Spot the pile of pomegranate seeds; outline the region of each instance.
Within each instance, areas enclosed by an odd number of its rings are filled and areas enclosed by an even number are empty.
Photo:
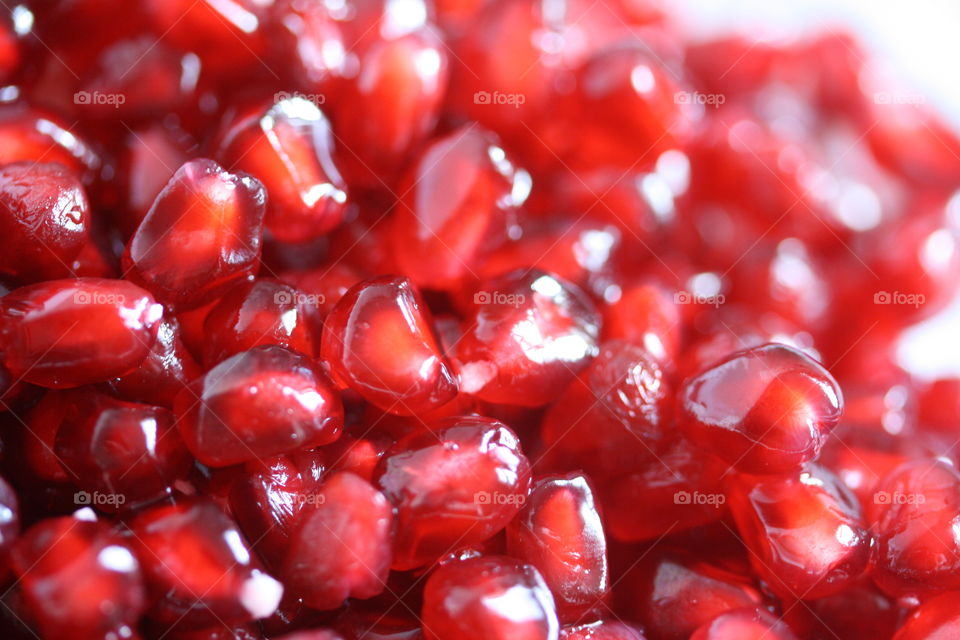
[[[898,366],[894,351],[904,330],[943,310],[960,290],[960,138],[919,95],[893,85],[853,38],[829,32],[779,44],[734,37],[701,41],[650,0],[21,0],[0,14],[0,635],[9,640],[945,640],[960,637],[960,378],[920,379]]]

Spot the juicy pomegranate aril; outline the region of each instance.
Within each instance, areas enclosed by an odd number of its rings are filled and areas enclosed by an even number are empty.
[[[530,468],[516,435],[500,422],[487,418],[472,416],[446,419],[430,425],[429,432],[411,434],[388,451],[380,463],[377,475],[377,484],[397,509],[397,528],[393,569],[402,570],[420,567],[460,547],[482,542],[502,530],[526,502],[530,481]]]
[[[170,623],[182,620],[197,626],[244,622],[270,616],[277,608],[283,593],[282,585],[260,569],[250,549],[231,519],[211,502],[195,501],[157,507],[141,512],[130,524],[135,550],[143,568],[147,584],[154,603],[150,613],[153,618]]]
[[[256,272],[261,251],[261,239],[267,193],[261,183],[250,175],[229,173],[212,160],[202,158],[189,161],[180,167],[160,193],[127,245],[123,258],[124,271],[130,279],[141,283],[163,303],[182,309],[194,308],[212,301],[233,285]]]
[[[53,280],[20,288],[0,299],[0,349],[6,367],[15,378],[49,388],[66,388],[104,381],[130,373],[148,356],[155,340],[163,309],[147,291],[130,282],[95,278],[78,278],[69,280]]]
[[[321,348],[322,357],[328,364],[335,380],[343,386],[351,388],[373,404],[389,412],[402,415],[415,415],[440,406],[453,399],[457,393],[457,382],[449,365],[441,352],[431,324],[431,317],[417,289],[406,278],[382,277],[359,283],[346,293],[325,319]]]
[[[750,473],[773,473],[790,471],[817,457],[829,432],[838,422],[843,409],[840,386],[823,367],[797,350],[782,344],[769,344],[735,353],[684,383],[678,397],[679,426],[691,440],[740,470]]]
[[[197,459],[207,465],[221,467],[328,443],[337,439],[342,429],[343,411],[339,397],[313,360],[278,346],[262,346],[243,352],[225,360],[185,388],[175,399],[174,408],[185,443]]]
[[[456,638],[522,638],[526,640],[558,640],[559,625],[552,597],[542,578],[535,568],[508,557],[486,556],[449,563],[437,569],[430,577],[425,585],[422,618],[424,635],[427,640],[446,640]]]

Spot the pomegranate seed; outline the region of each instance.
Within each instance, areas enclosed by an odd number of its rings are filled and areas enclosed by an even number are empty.
[[[683,326],[675,295],[671,293],[664,287],[653,284],[644,284],[623,291],[619,299],[604,309],[604,335],[609,338],[621,339],[643,347],[663,366],[668,366],[676,361],[679,353]]]
[[[583,475],[570,475],[563,477],[550,477],[539,480],[534,486],[527,504],[507,528],[507,544],[510,555],[537,568],[553,594],[560,621],[577,621],[583,615],[602,604],[609,586],[605,535],[590,486]]]
[[[272,570],[280,568],[288,546],[291,532],[304,508],[316,506],[320,480],[326,469],[325,456],[320,452],[303,451],[247,463],[243,474],[231,483],[229,498],[230,511],[247,538],[258,541],[254,549]]]
[[[193,145],[188,136],[181,131],[164,126],[153,126],[145,129],[138,129],[130,133],[124,145],[119,163],[119,178],[123,181],[122,192],[117,198],[126,206],[127,214],[116,221],[126,234],[132,234],[148,211],[159,193],[175,173],[175,168],[179,167],[189,159],[188,153]]]
[[[102,163],[100,158],[80,136],[71,131],[71,127],[54,116],[41,110],[28,107],[22,102],[0,106],[0,165],[23,161],[35,163],[59,163],[75,173],[88,186]]]
[[[377,478],[378,486],[397,509],[397,525],[393,569],[405,570],[423,566],[459,546],[482,542],[502,530],[521,508],[527,497],[530,483],[530,466],[520,449],[516,435],[500,422],[484,417],[463,417],[447,419],[430,425],[428,432],[412,434],[398,442],[381,460]]]
[[[349,387],[382,410],[401,415],[414,415],[445,404],[457,395],[457,383],[437,344],[428,310],[415,287],[404,278],[382,277],[355,285],[337,304],[326,318],[322,340],[322,358],[329,364],[334,378],[342,387]]]
[[[804,603],[784,603],[784,618],[799,637],[836,637],[842,640],[866,637],[882,640],[890,640],[899,622],[901,612],[898,606],[875,587],[869,577],[865,577],[855,584],[835,595]]]
[[[205,318],[204,327],[207,338],[204,353],[204,363],[212,367],[226,358],[261,345],[276,344],[312,357],[316,356],[319,350],[319,337],[322,321],[307,295],[294,288],[269,278],[259,278],[253,282],[240,284],[225,295],[210,311]]]
[[[155,507],[141,512],[130,524],[136,552],[144,571],[148,588],[154,602],[150,614],[153,619],[170,623],[183,619],[196,626],[243,622],[267,617],[275,611],[283,593],[282,585],[259,569],[250,549],[231,519],[211,502],[196,501]]]
[[[174,481],[186,476],[190,466],[190,457],[174,424],[174,415],[167,409],[117,400],[101,394],[86,393],[81,397],[77,396],[57,431],[53,450],[80,488],[95,496],[99,494],[105,499],[92,503],[103,511],[133,510],[171,494]]]
[[[578,72],[578,84],[581,88],[577,95],[576,117],[580,125],[576,127],[576,148],[571,157],[578,164],[585,164],[590,167],[613,166],[632,169],[638,165],[653,167],[660,153],[677,147],[687,139],[696,119],[694,106],[676,98],[681,89],[666,69],[653,58],[647,45],[624,45],[603,50],[588,59]]]
[[[270,193],[264,224],[272,235],[282,242],[296,243],[309,241],[333,229],[343,218],[347,198],[344,183],[333,160],[333,137],[328,120],[315,104],[300,96],[276,101],[266,108],[260,107],[240,116],[222,136],[216,157],[231,170],[241,170],[257,177]]]
[[[550,467],[558,469],[581,468],[593,477],[600,479],[635,471],[638,464],[655,458],[665,447],[669,388],[658,362],[643,348],[615,340],[603,343],[597,357],[565,391],[546,413],[542,425],[542,438],[546,451],[544,456]]]
[[[68,637],[80,640],[113,637],[119,638],[130,637],[146,605],[146,601],[139,564],[124,540],[105,523],[72,517],[44,519],[26,531],[11,550],[10,561],[23,593],[28,614],[35,622],[43,637]]]
[[[90,222],[90,206],[82,185],[66,168],[58,164],[42,164],[27,161],[4,165],[0,171],[0,270],[20,280],[35,281],[57,276],[61,269],[69,271],[69,265],[87,241]]]
[[[160,116],[166,112],[177,110],[184,106],[195,90],[199,63],[194,54],[179,54],[153,35],[139,35],[135,37],[122,39],[101,50],[93,69],[84,75],[78,89],[83,101],[74,100],[74,110],[84,117],[108,120],[118,117],[131,121]],[[97,94],[124,98],[101,102],[95,101],[91,98]]]
[[[131,239],[124,254],[124,269],[132,279],[141,282],[163,302],[183,309],[199,307],[213,300],[232,286],[255,272],[260,254],[260,239],[265,206],[266,192],[258,180],[244,174],[231,174],[209,159],[195,159],[181,166],[160,193]]]
[[[513,272],[482,284],[475,293],[467,324],[468,329],[457,347],[457,357],[461,364],[461,390],[488,402],[534,407],[541,406],[557,398],[564,387],[597,355],[600,318],[592,302],[574,285],[539,270]]]
[[[936,460],[919,460],[904,464],[888,474],[878,485],[868,511],[876,540],[873,563],[874,581],[887,593],[906,596],[960,588],[958,541],[954,533],[955,520],[960,506],[960,473],[948,463]]]
[[[761,604],[761,596],[755,588],[741,577],[708,564],[668,552],[642,562],[621,586],[626,590],[617,595],[623,602],[624,610],[643,621],[652,637],[668,640],[685,640],[699,627],[708,623],[722,613],[746,607],[752,608]]]
[[[441,640],[447,638],[520,638],[532,640],[558,640],[559,624],[550,591],[535,568],[507,557],[487,556],[449,563],[438,568],[425,583],[422,616],[424,636],[427,640]]]
[[[79,278],[71,280],[53,280],[20,288],[0,299],[0,349],[5,365],[12,375],[37,385],[54,388],[75,387],[89,383],[100,382],[132,372],[149,354],[156,337],[162,310],[149,293],[129,282],[94,278]]]
[[[164,317],[158,325],[157,338],[146,359],[133,371],[109,383],[117,394],[129,400],[140,400],[156,405],[171,407],[175,397],[189,382],[201,375],[202,371],[182,340],[180,326],[176,319]]]
[[[560,640],[646,640],[646,636],[638,629],[621,622],[609,621],[604,621],[574,626],[564,626],[560,632]]]
[[[505,240],[517,208],[523,204],[530,187],[530,178],[523,169],[518,170],[492,134],[470,125],[456,130],[432,142],[422,153],[407,179],[409,186],[394,215],[392,240],[398,263],[416,284],[424,288],[456,290],[462,280],[472,275],[479,258],[492,247]],[[457,185],[456,194],[449,193],[449,185]]]
[[[176,398],[174,408],[185,443],[197,459],[209,466],[221,467],[331,442],[339,436],[342,429],[343,411],[338,397],[323,374],[310,359],[278,346],[262,346],[236,355],[222,362],[186,388]]]
[[[940,638],[949,638],[960,633],[960,617],[957,612],[960,604],[960,594],[954,593],[946,593],[926,601],[912,612],[894,636],[892,640],[932,640]]]
[[[721,462],[700,456],[693,446],[683,441],[678,441],[655,457],[638,464],[632,473],[599,479],[598,494],[606,516],[605,522],[611,536],[622,541],[636,541],[651,540],[672,532],[678,532],[714,522],[725,516],[726,510],[726,494],[721,480],[725,469]]]
[[[773,591],[784,597],[814,599],[837,593],[857,579],[866,568],[872,543],[856,499],[837,478],[821,467],[810,464],[798,473],[768,478],[744,477],[737,479],[730,490],[730,505],[738,530],[751,553],[751,559],[755,572],[765,580]]]
[[[143,9],[154,22],[154,30],[182,50],[196,52],[204,64],[222,73],[241,68],[243,64],[264,64],[260,59],[266,51],[266,37],[263,23],[267,17],[265,10],[266,4],[252,0],[229,0],[225,3],[208,0],[197,2],[148,0]]]
[[[285,562],[284,576],[289,589],[303,598],[307,605],[321,610],[338,608],[347,597],[362,599],[373,597],[385,589],[391,561],[393,510],[386,498],[366,481],[350,473],[337,473],[327,480],[316,495],[316,507],[303,514],[292,535]]]
[[[772,473],[790,471],[818,455],[830,430],[837,424],[842,411],[842,395],[838,384],[822,366],[793,348],[778,344],[769,344],[733,354],[697,376],[685,381],[678,398],[679,426],[693,441],[743,472]]]
[[[356,66],[355,75],[337,81],[333,89],[339,99],[331,102],[334,127],[348,152],[339,155],[349,183],[380,189],[404,167],[409,154],[435,126],[447,85],[448,69],[448,53],[432,26],[423,21],[428,9],[418,0],[403,8],[402,17],[388,0],[364,3],[364,13],[376,14],[353,21],[356,25],[345,28],[345,41],[350,43]]]
[[[755,608],[753,609],[738,609],[725,612],[706,625],[702,626],[693,633],[689,640],[796,640],[797,638],[787,625],[763,609]]]

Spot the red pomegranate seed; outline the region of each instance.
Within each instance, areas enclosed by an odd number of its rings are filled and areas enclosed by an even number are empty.
[[[680,390],[678,400],[679,425],[692,441],[744,472],[773,473],[793,470],[818,455],[830,430],[837,424],[842,411],[842,395],[838,384],[822,366],[793,348],[779,344],[769,344],[733,354],[697,376],[686,381]]]
[[[225,295],[208,313],[204,322],[206,341],[203,360],[207,366],[212,366],[229,357],[257,346],[273,344],[282,346],[311,357],[318,355],[322,321],[309,295],[271,278],[259,278],[253,282],[240,284]]]
[[[810,464],[798,473],[766,478],[738,477],[729,491],[730,507],[740,534],[751,553],[750,558],[755,572],[764,579],[773,591],[786,598],[813,599],[837,593],[857,579],[866,570],[872,541],[856,499],[837,478],[821,467]]]
[[[350,388],[381,409],[400,415],[414,415],[440,406],[456,397],[457,383],[439,347],[431,325],[431,316],[419,293],[409,280],[393,277],[381,277],[355,285],[337,304],[325,320],[322,342],[322,357],[331,369],[334,378],[341,386]]]
[[[550,274],[537,270],[515,272],[484,282],[475,292],[466,325],[466,332],[457,346],[457,357],[460,363],[462,390],[488,402],[533,407],[542,406],[557,398],[563,389],[597,353],[600,318],[593,304],[579,288]]]
[[[314,451],[299,451],[294,453],[278,456],[261,461],[253,461],[246,464],[241,474],[230,482],[229,497],[229,510],[248,539],[258,541],[254,549],[270,569],[279,570],[282,565],[294,526],[303,510],[316,507],[319,484],[327,468],[325,454]]]
[[[629,542],[650,540],[717,521],[726,515],[727,501],[722,479],[726,467],[719,461],[703,457],[692,445],[683,440],[679,440],[655,457],[637,464],[633,472],[598,479],[598,495],[604,509],[606,526],[611,536],[619,540]]]
[[[765,610],[758,608],[752,609],[737,609],[726,612],[720,615],[712,621],[702,626],[693,633],[689,640],[797,640],[797,636],[792,632],[789,626]]]
[[[283,573],[288,588],[309,606],[321,610],[338,608],[348,597],[360,599],[373,597],[384,590],[391,563],[393,508],[384,496],[366,481],[350,473],[337,473],[324,482],[316,496],[316,507],[304,513],[291,536]]]
[[[184,620],[195,626],[243,622],[267,617],[275,611],[283,593],[283,585],[259,569],[250,549],[231,519],[211,502],[197,501],[156,507],[141,512],[130,524],[135,549],[145,574],[148,588],[153,600],[150,617],[169,623]]]
[[[157,334],[162,308],[148,292],[129,282],[94,278],[79,278],[71,280],[54,280],[19,288],[0,299],[0,349],[5,365],[12,375],[37,385],[55,388],[74,387],[89,383],[102,382],[131,372],[148,356]]]
[[[960,606],[960,594],[954,593],[946,593],[937,597],[927,600],[912,612],[894,636],[892,640],[934,640],[951,638],[960,633],[960,616],[957,611]]]
[[[603,621],[574,626],[564,626],[560,632],[559,640],[646,640],[646,636],[638,629],[621,622],[604,620]]]
[[[783,606],[784,617],[796,634],[802,638],[815,637],[837,637],[842,639],[873,638],[880,640],[890,640],[900,620],[901,612],[896,603],[882,594],[873,584],[870,577],[866,577],[836,595],[802,603],[785,602]]]
[[[618,340],[602,343],[598,356],[561,395],[543,417],[541,436],[545,448],[544,459],[551,469],[581,468],[593,477],[599,479],[637,471],[637,465],[656,458],[666,447],[670,389],[659,364],[644,348]]]
[[[570,622],[580,620],[583,615],[602,606],[609,584],[605,534],[590,485],[583,475],[571,474],[566,476],[543,478],[535,484],[524,508],[509,524],[507,530],[507,547],[510,555],[537,568],[553,594],[560,620]]]
[[[559,626],[552,596],[543,579],[535,568],[507,557],[485,556],[446,564],[434,571],[425,584],[422,617],[424,636],[427,640],[444,640],[448,638],[514,638],[526,640],[558,640]]]
[[[621,339],[643,347],[664,366],[671,366],[676,360],[679,354],[683,325],[677,302],[676,294],[665,287],[657,284],[643,284],[624,290],[616,301],[604,308],[603,329],[605,338]]]
[[[695,630],[725,612],[746,607],[756,607],[762,603],[761,595],[749,582],[738,576],[711,565],[676,554],[666,553],[644,560],[620,586],[618,596],[625,614],[641,619],[652,637],[667,640],[687,640]]]
[[[90,206],[83,188],[77,178],[61,165],[25,161],[6,165],[0,168],[0,270],[22,281],[42,280],[68,270],[70,264],[88,240],[90,220]]]
[[[89,504],[105,512],[129,511],[172,494],[175,480],[186,477],[192,462],[175,426],[173,414],[167,409],[117,400],[101,394],[87,392],[81,396],[78,392],[57,432],[54,451],[77,485],[91,496]]]
[[[330,101],[332,121],[344,149],[339,158],[350,183],[381,189],[404,167],[410,153],[435,126],[447,86],[449,53],[435,30],[423,20],[428,11],[420,0],[416,0],[399,11],[387,0],[364,3],[360,16],[352,27],[346,24],[345,37],[356,64],[353,76],[337,80],[333,89],[338,99]]]
[[[11,550],[10,561],[23,593],[28,614],[44,637],[89,640],[112,637],[121,638],[130,637],[146,605],[146,601],[140,569],[137,560],[125,541],[106,523],[70,517],[42,520],[25,532]]]
[[[270,5],[254,0],[228,0],[224,3],[213,0],[202,0],[198,2],[150,0],[144,4],[143,9],[154,22],[153,29],[182,50],[196,52],[204,63],[222,74],[251,65],[265,65],[262,59],[265,53],[267,43],[264,23],[268,17],[265,8]]]
[[[530,176],[521,169],[517,169],[494,135],[469,124],[435,140],[424,150],[406,180],[405,194],[394,213],[392,241],[399,266],[418,285],[425,288],[456,290],[463,280],[475,275],[480,256],[507,238],[516,210],[525,200],[530,187]],[[451,194],[450,185],[456,185],[456,191]]]
[[[397,509],[397,527],[393,569],[404,570],[419,567],[439,558],[456,547],[482,542],[502,530],[526,502],[530,481],[530,468],[515,434],[502,424],[492,419],[477,416],[447,419],[430,425],[430,431],[411,434],[397,443],[381,460],[377,480],[379,487]]]
[[[342,430],[343,412],[340,400],[325,377],[312,360],[279,346],[261,346],[228,358],[179,393],[174,404],[181,433],[187,446],[197,459],[209,466],[221,467],[333,442]]]
[[[267,205],[265,225],[272,235],[282,242],[296,243],[309,241],[330,231],[341,221],[346,205],[345,185],[333,160],[333,137],[326,117],[316,105],[305,98],[295,96],[277,101],[266,107],[260,106],[238,117],[221,137],[216,158],[232,171],[241,170],[259,178],[270,195]]]
[[[873,579],[885,592],[899,596],[919,595],[960,588],[960,544],[955,533],[957,515],[960,510],[960,474],[952,465],[940,460],[917,460],[898,467],[880,482],[868,510],[876,540],[873,552]]]
[[[650,52],[649,45],[624,45],[601,51],[587,60],[578,72],[579,91],[576,96],[576,127],[570,127],[576,137],[571,159],[579,166],[595,167],[612,166],[632,169],[636,167],[653,167],[660,153],[681,146],[689,136],[696,118],[696,106],[677,97],[684,89]]]
[[[162,40],[152,35],[138,35],[114,42],[100,51],[94,67],[84,74],[74,98],[74,111],[84,118],[110,120],[118,117],[128,122],[158,117],[167,112],[182,108],[195,91],[200,64],[194,54],[179,54]],[[110,98],[102,101],[93,98],[100,95]]]
[[[156,340],[147,356],[134,371],[112,381],[111,386],[118,395],[129,400],[139,400],[156,405],[171,407],[175,397],[188,383],[201,375],[202,370],[182,340],[180,326],[176,318],[164,317],[159,323]]]
[[[119,179],[122,183],[118,197],[128,213],[115,222],[125,233],[132,234],[148,211],[156,198],[178,168],[188,160],[192,142],[186,133],[166,126],[158,125],[132,131],[124,144],[119,161]]]
[[[100,158],[93,150],[67,123],[44,111],[29,107],[23,103],[13,103],[0,107],[0,165],[23,161],[35,163],[58,163],[73,171],[86,186],[91,183],[102,163]]]
[[[245,174],[230,174],[210,159],[195,159],[181,166],[160,193],[131,239],[123,256],[125,273],[155,293],[161,302],[183,309],[201,306],[213,300],[232,286],[255,272],[258,266],[266,193],[259,181]]]

